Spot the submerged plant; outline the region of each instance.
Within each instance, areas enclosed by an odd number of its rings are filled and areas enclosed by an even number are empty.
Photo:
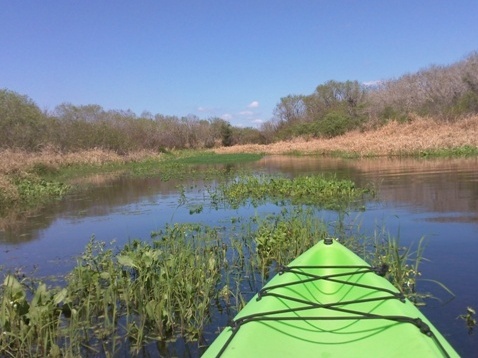
[[[476,316],[476,311],[471,307],[467,307],[466,314],[464,314],[457,317],[463,320],[464,320],[468,329],[468,334],[472,334],[475,327],[477,323]]]

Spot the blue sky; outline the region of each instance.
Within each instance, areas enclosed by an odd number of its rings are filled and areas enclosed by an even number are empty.
[[[460,60],[478,48],[478,1],[474,0],[389,0],[164,0],[40,0],[0,0],[0,87],[30,96],[42,109],[52,110],[59,104],[67,102],[77,105],[98,104],[107,109],[130,109],[139,115],[144,111],[177,116],[196,115],[201,118],[222,117],[237,126],[255,126],[272,118],[274,108],[281,98],[291,94],[311,94],[317,86],[329,80],[369,82],[393,78],[427,67],[432,64],[446,65]]]

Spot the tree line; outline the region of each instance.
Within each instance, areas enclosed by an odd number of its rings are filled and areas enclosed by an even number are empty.
[[[412,114],[432,117],[438,120],[456,120],[465,116],[478,113],[478,53],[475,52],[458,62],[448,66],[432,66],[411,74],[406,74],[398,78],[381,81],[367,85],[354,81],[337,82],[332,80],[318,86],[311,95],[291,95],[281,98],[274,111],[274,118],[262,126],[261,131],[267,140],[288,139],[298,136],[329,137],[340,135],[350,130],[359,128],[364,130],[382,125],[391,120],[406,121],[410,120]]]
[[[237,128],[221,118],[212,118],[204,120],[192,115],[184,117],[170,116],[145,112],[139,116],[129,110],[106,110],[98,105],[75,105],[68,103],[59,104],[51,113],[43,111],[28,97],[3,88],[0,92],[0,149],[19,149],[29,151],[39,151],[46,148],[64,152],[70,152],[98,148],[123,153],[144,149],[159,151],[190,148],[209,148],[220,145],[227,146],[244,143],[259,142],[263,139],[258,130],[250,128]]]
[[[438,120],[456,120],[465,116],[478,113],[478,53],[475,52],[456,63],[446,66],[432,66],[411,74],[367,85],[354,81],[339,82],[331,80],[319,85],[311,95],[291,95],[281,98],[274,110],[273,118],[258,128],[239,128],[220,118],[201,119],[192,115],[184,117],[170,116],[145,112],[138,116],[130,110],[106,110],[98,105],[75,105],[68,103],[61,104],[52,111],[43,111],[27,96],[5,89],[0,89],[0,149],[20,149],[30,151],[38,151],[47,148],[67,152],[98,148],[124,153],[143,149],[160,151],[172,149],[197,148],[211,148],[215,146],[254,143],[263,144],[295,137],[334,137],[356,129],[367,130],[384,124],[391,120],[407,121],[415,114],[421,116],[431,116]]]

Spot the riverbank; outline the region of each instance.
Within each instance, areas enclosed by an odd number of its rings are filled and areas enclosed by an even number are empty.
[[[70,189],[67,185],[77,186],[81,182],[85,182],[91,174],[119,172],[128,168],[139,175],[148,175],[167,171],[158,164],[164,158],[172,159],[169,164],[177,164],[177,158],[187,156],[195,156],[206,152],[181,151],[167,155],[151,151],[142,151],[121,155],[112,151],[92,150],[73,153],[62,153],[50,149],[36,153],[8,150],[0,152],[0,218],[13,211],[36,207],[43,202],[59,198]],[[391,122],[380,128],[363,132],[355,131],[342,136],[329,139],[298,139],[266,145],[241,145],[217,148],[207,151],[222,154],[248,153],[275,154],[314,155],[350,157],[395,156],[478,156],[478,116],[473,116],[453,122],[438,121],[428,118],[415,117],[406,123]]]
[[[62,167],[74,165],[79,165],[100,166],[105,164],[116,163],[121,164],[138,161],[153,157],[157,157],[160,154],[150,151],[141,151],[129,153],[125,155],[120,155],[112,151],[107,151],[98,149],[71,153],[64,153],[48,149],[40,152],[28,153],[23,151],[7,150],[0,152],[0,175],[10,175],[32,170],[40,170],[55,171]]]
[[[261,158],[261,154],[249,154],[245,153],[220,155],[210,152],[189,150],[184,150],[168,153],[160,153],[148,151],[137,152],[126,155],[119,155],[113,152],[94,150],[74,153],[67,153],[63,154],[52,151],[46,151],[38,153],[29,153],[18,151],[5,151],[0,153],[0,231],[17,226],[42,209],[43,205],[63,198],[66,194],[88,190],[93,186],[103,185],[116,179],[121,176],[154,177],[164,182],[174,179],[179,180],[186,178],[210,178],[228,170],[213,167],[200,169],[194,168],[185,169],[186,165],[217,164],[228,164],[255,161]]]
[[[214,148],[214,153],[253,153],[276,154],[311,154],[341,156],[412,156],[448,152],[452,155],[459,155],[463,148],[468,148],[470,154],[478,155],[478,116],[474,116],[453,122],[436,121],[432,119],[417,117],[407,123],[398,123],[393,121],[378,129],[361,132],[357,131],[350,132],[338,137],[327,139],[307,139],[301,138],[264,145],[253,144]],[[131,152],[125,155],[120,155],[114,152],[97,149],[72,153],[63,153],[52,150],[46,150],[36,153],[29,153],[22,151],[6,150],[0,152],[0,175],[11,175],[23,172],[40,171],[56,171],[61,167],[77,165],[100,166],[113,163],[122,164],[141,161],[152,158],[158,159],[163,155],[156,152],[148,151]]]
[[[103,173],[120,169],[129,163],[134,163],[154,159],[160,160],[160,154],[146,151],[137,152],[125,155],[119,155],[110,151],[94,150],[71,153],[62,153],[51,150],[47,150],[36,153],[28,153],[23,151],[5,150],[0,153],[0,219],[8,216],[16,217],[20,214],[38,208],[45,203],[62,197],[80,182],[88,180],[88,175],[99,171]],[[5,222],[16,221],[8,219],[0,221],[0,230],[5,226]]]
[[[393,121],[378,129],[363,132],[359,131],[350,132],[338,137],[327,139],[308,139],[299,138],[289,141],[284,141],[266,145],[244,145],[216,148],[215,153],[237,153],[242,152],[272,154],[304,154],[327,155],[351,157],[380,156],[399,156],[454,155],[478,155],[478,116],[473,116],[454,122],[437,121],[429,118],[414,117],[409,123],[400,123]]]

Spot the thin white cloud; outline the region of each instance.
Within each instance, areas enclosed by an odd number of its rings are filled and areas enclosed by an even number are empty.
[[[361,83],[365,86],[368,87],[372,87],[380,85],[383,82],[380,80],[375,80],[373,81],[368,81]]]
[[[257,101],[253,101],[246,107],[249,108],[258,108],[259,106],[259,102]]]
[[[255,112],[249,111],[245,110],[247,111],[243,111],[239,112],[239,115],[248,116],[254,115],[252,114]]]
[[[213,113],[215,110],[215,108],[202,106],[198,106],[200,107],[197,107],[197,111],[203,113]]]
[[[221,114],[220,118],[227,121],[229,121],[234,117],[231,114],[227,113],[226,113],[222,115]]]

